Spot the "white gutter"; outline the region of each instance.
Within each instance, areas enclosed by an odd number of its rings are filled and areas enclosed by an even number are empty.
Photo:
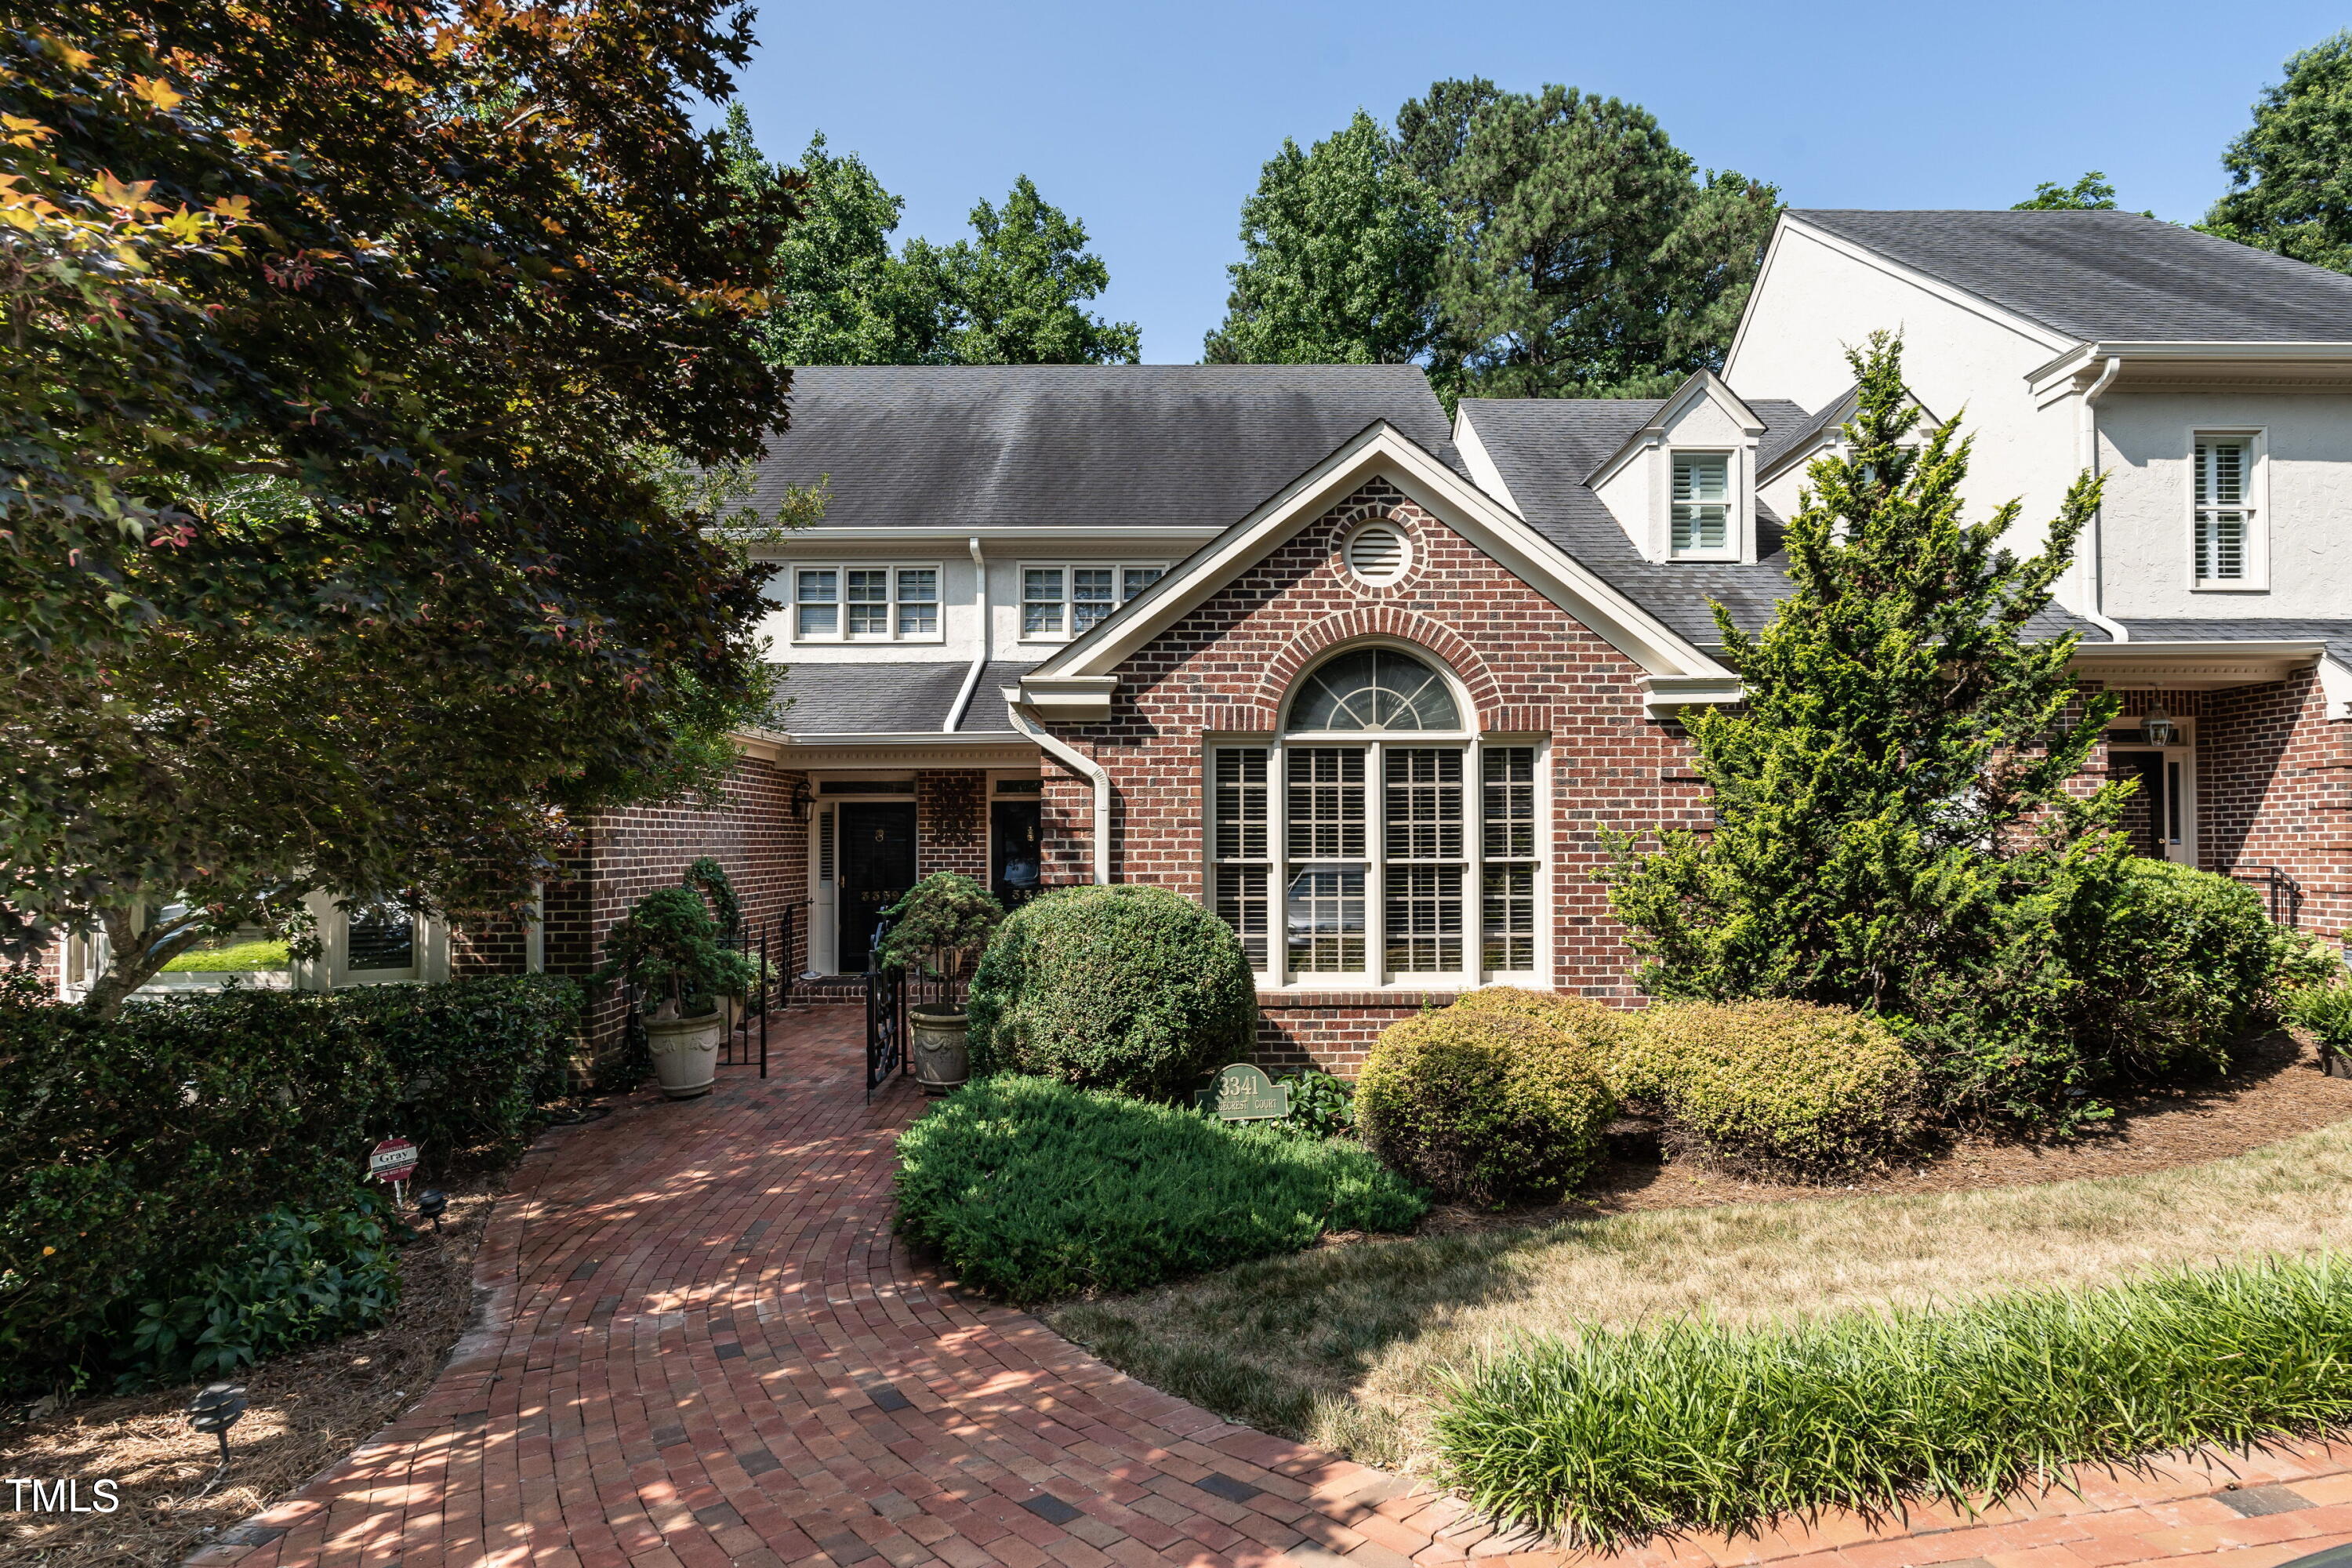
[[[968,538],[968,548],[975,568],[974,606],[980,620],[980,639],[979,650],[942,726],[942,732],[952,733],[956,731],[969,706],[989,658],[991,627],[985,575],[986,567],[981,539],[975,535]]]
[[[1005,693],[1009,713],[1014,727],[1066,766],[1090,779],[1093,794],[1094,882],[1098,886],[1110,884],[1111,791],[1107,771],[1099,764],[1051,734],[1039,724],[1030,706],[1017,701],[1017,689],[1008,689]]]
[[[2087,540],[2083,546],[2084,617],[2105,631],[2116,642],[2130,641],[2129,629],[2104,614],[2103,503],[2093,511],[2086,529]],[[2098,377],[2082,395],[2078,420],[2078,469],[2098,478],[2099,463],[2095,401],[2116,379],[2123,362],[2119,356],[2108,356]]]

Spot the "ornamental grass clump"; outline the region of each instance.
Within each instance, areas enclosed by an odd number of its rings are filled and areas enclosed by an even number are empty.
[[[2131,1463],[2168,1450],[2313,1434],[2352,1418],[2352,1262],[2331,1257],[2161,1274],[2101,1290],[2017,1292],[1955,1307],[1852,1313],[1792,1326],[1738,1330],[1692,1319],[1580,1334],[1504,1355],[1458,1381],[1435,1426],[1444,1473],[1484,1513],[1582,1545],[1612,1549],[1657,1533],[1757,1531],[1773,1521],[1835,1506],[1877,1515],[1927,1499],[1965,1510],[2061,1479],[2062,1467],[2091,1461]]]
[[[1900,1039],[1881,1020],[1846,1009],[1790,1001],[1752,1001],[1730,1004],[1667,1004],[1637,1014],[1628,1024],[1626,1043],[1609,1068],[1612,1086],[1625,1100],[1654,1106],[1666,1121],[1669,1139],[1680,1148],[1759,1173],[1817,1178],[1880,1161],[1904,1142],[1916,1123],[1923,1076]]]
[[[1593,1021],[1571,1012],[1540,1013],[1460,1005],[1405,1018],[1385,1028],[1370,1054],[1357,1086],[1355,1106],[1364,1138],[1393,1168],[1448,1196],[1495,1206],[1517,1201],[1556,1202],[1574,1189],[1600,1154],[1601,1131],[1616,1110],[1598,1068],[1601,1039],[1613,1039],[1616,1020]]]
[[[1270,1128],[1229,1128],[1192,1111],[1025,1075],[1002,1074],[964,1087],[901,1135],[898,1146],[898,1228],[910,1242],[934,1248],[957,1280],[1025,1305],[1087,1293],[1134,1291],[1179,1277],[1311,1246],[1327,1230],[1398,1231],[1407,1228],[1427,1209],[1425,1200],[1365,1151],[1337,1141],[1298,1139]]]
[[[1202,907],[1169,889],[1136,884],[1069,888],[1033,900],[1005,919],[990,939],[971,980],[969,1006],[973,1073],[1006,1070],[1051,1077],[1071,1084],[1170,1100],[1188,1092],[1203,1073],[1249,1057],[1257,1020],[1255,977],[1233,928]]]

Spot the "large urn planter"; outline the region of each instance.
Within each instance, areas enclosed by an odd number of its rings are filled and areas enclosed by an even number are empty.
[[[908,1009],[913,1041],[915,1075],[928,1095],[943,1095],[962,1085],[969,1077],[968,1015],[962,1007],[945,1005],[920,1005]]]
[[[645,1026],[662,1093],[670,1100],[686,1100],[709,1093],[714,1085],[719,1046],[725,1025],[724,1015],[716,1012],[704,1016],[669,1020],[647,1020]]]

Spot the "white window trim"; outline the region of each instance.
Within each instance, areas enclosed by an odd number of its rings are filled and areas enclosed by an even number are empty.
[[[1498,983],[1549,989],[1554,936],[1552,808],[1549,736],[1431,731],[1208,733],[1201,736],[1201,872],[1203,906],[1215,910],[1218,859],[1215,844],[1214,752],[1222,747],[1262,750],[1267,758],[1266,860],[1233,862],[1266,868],[1267,966],[1255,971],[1258,989],[1272,994],[1456,991]],[[1366,750],[1365,970],[1360,972],[1292,973],[1287,963],[1287,748],[1362,747]],[[1387,827],[1383,799],[1385,747],[1459,747],[1464,752],[1463,967],[1458,971],[1390,972],[1385,968]],[[1484,752],[1489,749],[1533,749],[1536,841],[1532,968],[1521,972],[1484,968]]]
[[[1666,562],[1738,562],[1748,558],[1748,543],[1754,533],[1749,468],[1753,448],[1721,445],[1671,445],[1664,447],[1659,489],[1660,558]],[[1685,457],[1720,457],[1725,459],[1727,515],[1725,545],[1719,550],[1676,552],[1673,543],[1674,468],[1676,458]]]
[[[811,646],[926,645],[945,642],[947,573],[938,561],[887,560],[795,561],[788,562],[785,606],[790,643]],[[851,636],[848,631],[847,574],[852,571],[887,571],[890,589],[887,609],[889,631],[885,635],[865,634]],[[835,631],[803,635],[799,576],[803,572],[835,572]],[[930,633],[901,634],[900,629],[899,573],[926,570],[934,574],[934,598],[929,601],[904,601],[933,604],[935,629]]]
[[[2262,427],[2194,426],[2189,430],[2184,448],[2184,574],[2192,593],[2210,594],[2268,593],[2270,548],[2267,430]],[[2200,443],[2213,440],[2244,440],[2249,447],[2249,458],[2242,510],[2249,515],[2244,548],[2246,573],[2242,578],[2202,580],[2197,576],[2196,448]]]
[[[1108,570],[1114,573],[1112,611],[1129,601],[1125,589],[1126,572],[1147,570],[1165,574],[1168,566],[1164,561],[1061,559],[1015,562],[1011,599],[1018,641],[1030,644],[1058,645],[1073,641],[1076,634],[1072,629],[1076,611],[1070,574],[1076,570]],[[1026,574],[1032,571],[1058,571],[1061,574],[1062,628],[1057,631],[1031,631],[1026,628]]]

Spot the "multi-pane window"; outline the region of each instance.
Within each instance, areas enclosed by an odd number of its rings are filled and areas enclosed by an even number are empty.
[[[1385,946],[1387,968],[1397,973],[1457,972],[1462,968],[1464,841],[1465,813],[1462,748],[1392,747],[1384,751]]]
[[[2253,445],[2250,438],[2200,436],[2195,441],[2193,461],[2193,574],[2198,585],[2242,584],[2248,580],[2254,517],[2251,504]]]
[[[1088,630],[1127,600],[1134,598],[1165,573],[1161,565],[1107,564],[1022,567],[1022,636],[1032,639],[1074,637]]]
[[[1673,455],[1670,511],[1671,553],[1675,556],[1723,554],[1729,550],[1730,538],[1729,458],[1727,454],[1676,452]]]
[[[1210,904],[1238,933],[1255,970],[1276,982],[1377,984],[1532,974],[1538,970],[1538,797],[1536,747],[1445,737],[1453,728],[1451,694],[1410,701],[1431,669],[1411,657],[1381,649],[1378,662],[1349,654],[1309,675],[1292,706],[1292,728],[1318,731],[1275,744],[1213,744],[1206,761]],[[1423,723],[1444,711],[1447,724]]]
[[[1213,901],[1216,913],[1235,930],[1255,970],[1268,968],[1268,921],[1269,831],[1267,754],[1264,748],[1215,747],[1211,759],[1212,803],[1211,854],[1214,864]]]
[[[795,568],[793,594],[793,637],[800,641],[934,639],[940,635],[940,569],[935,566],[910,567],[884,565],[850,567],[827,565]]]
[[[1537,847],[1534,747],[1497,746],[1483,751],[1482,967],[1493,971],[1521,972],[1534,968],[1535,899]]]

